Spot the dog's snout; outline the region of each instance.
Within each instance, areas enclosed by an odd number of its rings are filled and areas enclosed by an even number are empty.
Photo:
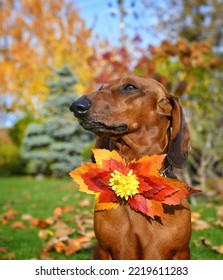
[[[73,112],[76,117],[81,117],[85,115],[88,111],[90,108],[92,104],[92,103],[88,98],[84,97],[80,97],[80,98],[73,102],[70,106],[70,111]]]

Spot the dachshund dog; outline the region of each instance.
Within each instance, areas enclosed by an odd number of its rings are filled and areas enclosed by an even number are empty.
[[[190,139],[188,127],[180,104],[177,97],[172,96],[161,84],[152,79],[132,75],[130,76],[114,80],[102,86],[98,91],[82,96],[71,104],[70,109],[78,119],[80,124],[86,129],[96,134],[96,147],[117,151],[128,163],[134,159],[136,160],[146,155],[154,155],[167,154],[162,173],[167,177],[176,178],[171,167],[181,168],[185,167],[190,146]],[[122,204],[118,208],[104,211],[95,211],[94,218],[94,224],[95,234],[98,241],[93,253],[93,259],[119,260],[124,259],[151,259],[155,260],[180,259],[190,259],[189,243],[191,235],[191,215],[189,205],[184,199],[180,206],[171,206],[163,205],[165,214],[162,218],[151,219],[134,210],[127,204]]]

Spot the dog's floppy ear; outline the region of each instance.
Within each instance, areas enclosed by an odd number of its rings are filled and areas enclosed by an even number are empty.
[[[167,159],[169,163],[175,167],[180,168],[184,168],[186,165],[188,152],[190,148],[190,137],[188,125],[185,120],[184,114],[181,106],[177,97],[171,97],[171,100],[170,100],[172,107],[171,117],[172,121],[172,131],[170,141],[169,149],[167,155]]]

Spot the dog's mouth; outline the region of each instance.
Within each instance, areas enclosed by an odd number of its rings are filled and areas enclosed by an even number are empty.
[[[128,130],[128,125],[123,123],[119,124],[108,125],[102,122],[90,120],[82,119],[81,121],[79,118],[79,122],[80,124],[83,128],[96,134],[102,134],[100,133],[107,134],[123,134],[127,132]]]

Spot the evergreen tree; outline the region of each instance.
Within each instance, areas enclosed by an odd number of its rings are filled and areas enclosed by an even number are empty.
[[[27,128],[22,147],[22,154],[24,158],[28,160],[27,169],[27,173],[32,174],[51,174],[58,177],[61,177],[65,175],[74,168],[80,165],[81,157],[81,153],[84,147],[92,142],[93,135],[83,130],[71,114],[69,110],[69,106],[75,100],[74,91],[74,87],[76,80],[71,70],[67,67],[62,67],[62,68],[53,72],[57,75],[49,84],[49,97],[45,102],[42,109],[43,113],[41,123],[31,123]]]

